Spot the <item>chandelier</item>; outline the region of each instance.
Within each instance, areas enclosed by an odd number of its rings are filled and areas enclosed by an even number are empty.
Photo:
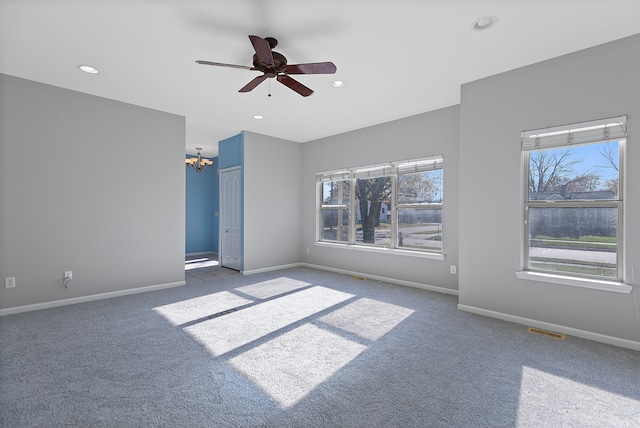
[[[192,158],[186,159],[186,165],[194,169],[198,172],[200,172],[213,164],[213,161],[202,157],[200,152],[203,148],[195,148],[198,150],[196,158]]]

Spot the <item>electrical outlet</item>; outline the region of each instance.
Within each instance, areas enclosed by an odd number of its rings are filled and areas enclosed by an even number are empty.
[[[309,254],[310,252],[310,250],[308,246],[306,249],[306,253]]]
[[[450,273],[454,275],[456,274],[457,270],[455,265],[451,265],[450,268]]]
[[[15,277],[6,277],[5,280],[5,288],[15,288]]]
[[[65,281],[69,281],[72,280],[72,271],[65,271],[64,275],[64,279]]]

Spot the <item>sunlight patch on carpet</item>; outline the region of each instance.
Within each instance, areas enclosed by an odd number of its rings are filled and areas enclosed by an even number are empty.
[[[270,280],[256,283],[237,288],[235,290],[260,299],[264,299],[286,293],[311,285],[310,283],[285,277],[281,277]]]
[[[219,356],[233,350],[257,340],[267,335],[344,301],[355,296],[350,294],[319,286],[302,290],[296,293],[278,298],[253,306],[187,327],[184,330],[207,349],[213,356]]]
[[[570,419],[574,424],[577,416],[585,423],[581,426],[596,426],[600,427],[611,426],[629,426],[627,422],[635,420],[640,427],[640,401],[590,385],[570,379],[525,366],[522,372],[517,421],[517,426],[533,426],[544,414],[544,426],[565,426]],[[589,378],[589,374],[585,374],[585,378]]]
[[[362,298],[358,300],[334,311],[320,318],[321,321],[344,330],[358,335],[366,339],[373,341],[377,340],[397,326],[401,322],[413,313],[413,310],[400,306],[379,301],[367,298]]]
[[[179,325],[245,305],[253,302],[229,292],[225,291],[182,301],[153,308],[155,312],[161,315],[174,325]]]
[[[243,374],[265,393],[285,409],[293,406],[364,351],[367,346],[352,341],[311,324],[306,324],[230,359],[229,364]]]

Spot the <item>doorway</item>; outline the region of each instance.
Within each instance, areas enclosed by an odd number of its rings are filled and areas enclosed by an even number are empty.
[[[222,170],[220,176],[220,231],[219,262],[220,266],[240,271],[242,267],[242,224],[241,201],[242,196],[241,191],[241,168],[232,168],[234,169]]]

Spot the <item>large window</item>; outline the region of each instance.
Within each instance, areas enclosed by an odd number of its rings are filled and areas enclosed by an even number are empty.
[[[435,156],[427,158],[318,173],[317,177],[319,192],[318,240],[349,245],[415,250],[442,253],[443,156]]]
[[[626,117],[615,118],[522,133],[522,142],[525,190],[524,211],[524,270],[547,272],[570,276],[622,281],[623,181],[624,149],[626,141]]]
[[[326,180],[322,182],[321,191],[321,211],[320,222],[321,240],[341,242],[348,242],[350,233],[349,219],[351,199],[351,184],[349,180],[345,180],[340,177],[333,177],[329,176]]]

